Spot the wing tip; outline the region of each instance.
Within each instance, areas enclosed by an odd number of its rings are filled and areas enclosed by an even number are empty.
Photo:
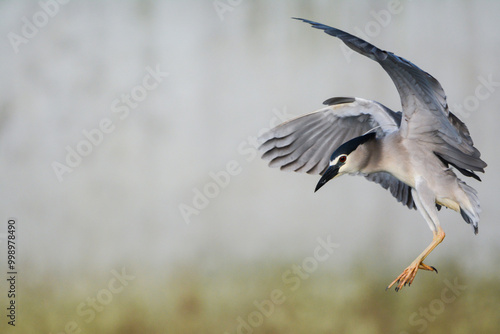
[[[328,106],[341,104],[352,103],[356,101],[356,98],[352,97],[334,97],[328,99],[323,102],[323,105],[328,105]]]
[[[336,29],[324,24],[306,19],[296,17],[292,17],[292,19],[295,19],[309,24],[314,28],[322,30],[326,30],[325,31],[329,29]]]

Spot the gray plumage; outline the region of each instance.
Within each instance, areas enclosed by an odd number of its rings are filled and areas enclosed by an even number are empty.
[[[444,206],[460,212],[465,221],[473,226],[474,232],[478,231],[480,207],[476,191],[457,178],[452,167],[464,175],[480,180],[475,172],[484,172],[486,164],[480,157],[480,152],[475,148],[467,126],[449,111],[444,90],[436,79],[410,62],[390,52],[384,51],[365,41],[338,29],[304,19],[299,19],[328,34],[340,39],[353,50],[379,63],[392,79],[401,98],[402,112],[395,112],[375,101],[349,97],[336,97],[324,101],[327,106],[314,112],[288,121],[265,133],[259,138],[264,159],[268,160],[271,167],[278,167],[283,170],[322,175],[316,191],[332,178],[344,174],[361,174],[368,180],[379,184],[386,189],[401,203],[411,209],[418,209],[434,233],[433,242],[399,278],[397,290],[407,283],[411,283],[418,269],[436,270],[421,262],[444,237],[437,215],[437,210]],[[371,131],[376,134],[368,136]]]

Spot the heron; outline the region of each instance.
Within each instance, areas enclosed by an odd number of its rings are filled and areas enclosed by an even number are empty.
[[[466,223],[472,226],[474,234],[478,233],[479,216],[481,211],[477,191],[457,177],[456,171],[465,176],[481,181],[476,172],[483,172],[487,164],[481,159],[479,150],[475,147],[467,126],[449,110],[444,91],[440,83],[432,76],[409,61],[390,52],[380,49],[368,42],[344,31],[306,19],[294,18],[339,39],[354,51],[377,62],[391,78],[400,96],[402,111],[394,111],[376,101],[355,97],[333,97],[323,103],[326,107],[283,123],[261,135],[259,141],[263,159],[268,160],[270,167],[278,167],[282,170],[322,175],[315,188],[316,192],[329,181],[344,174],[360,175],[390,191],[397,201],[411,209],[417,209],[427,223],[433,234],[432,242],[416,258],[386,289],[391,289],[395,284],[395,291],[411,285],[419,269],[438,272],[436,268],[423,263],[426,258],[446,236],[437,217],[442,206],[459,212]]]

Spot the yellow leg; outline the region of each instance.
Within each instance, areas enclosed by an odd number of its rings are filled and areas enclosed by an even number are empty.
[[[433,234],[433,239],[429,246],[404,270],[402,274],[397,277],[386,289],[390,289],[394,284],[398,284],[395,290],[398,291],[403,288],[406,284],[411,285],[417,273],[418,269],[422,269],[432,271],[437,271],[434,267],[430,266],[424,264],[423,261],[432,251],[445,237],[445,233],[439,225],[438,228]]]

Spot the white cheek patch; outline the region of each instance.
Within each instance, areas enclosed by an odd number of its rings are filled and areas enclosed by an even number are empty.
[[[343,155],[340,155],[334,159],[335,160],[330,161],[330,166],[336,165],[337,164],[340,157],[344,156],[346,155],[341,154]]]

